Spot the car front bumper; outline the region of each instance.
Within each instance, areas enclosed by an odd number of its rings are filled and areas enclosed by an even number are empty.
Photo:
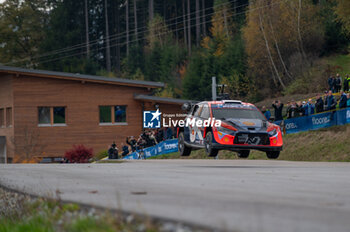
[[[217,143],[213,143],[212,145],[214,149],[223,150],[239,151],[242,150],[253,150],[266,151],[281,151],[283,150],[283,146],[273,146],[255,145],[243,145],[237,144],[229,145],[225,145]]]

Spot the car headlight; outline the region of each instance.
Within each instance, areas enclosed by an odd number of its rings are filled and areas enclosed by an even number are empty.
[[[274,129],[273,130],[268,132],[268,135],[271,137],[275,137],[277,135],[277,131],[278,130]]]

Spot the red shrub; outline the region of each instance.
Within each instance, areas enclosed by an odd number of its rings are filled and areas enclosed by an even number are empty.
[[[85,163],[89,162],[89,158],[90,160],[93,156],[93,149],[91,148],[87,148],[83,145],[75,145],[74,144],[73,149],[66,151],[64,157],[71,163]]]

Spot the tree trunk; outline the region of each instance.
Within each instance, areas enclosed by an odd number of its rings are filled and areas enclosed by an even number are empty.
[[[207,36],[206,27],[206,19],[205,14],[206,16],[205,0],[202,0],[202,26],[203,36],[205,37]]]
[[[175,1],[175,32],[176,38],[176,42],[177,44],[179,39],[178,26],[178,14],[177,1]]]
[[[188,16],[187,18],[188,22],[187,20],[188,24],[187,26],[188,28],[187,27],[188,31],[188,52],[190,56],[191,54],[191,15],[190,4],[190,0],[187,0],[187,12],[188,10],[187,14]]]
[[[87,58],[91,57],[90,56],[90,50],[89,33],[89,28],[88,11],[88,4],[87,0],[85,0],[85,21],[86,37],[86,50]]]
[[[107,4],[107,0],[105,0],[105,19],[106,35],[105,33],[106,41],[106,68],[108,72],[111,72],[111,61],[110,50],[109,31],[108,14],[107,10],[108,8]]]
[[[166,22],[167,10],[167,1],[165,0],[163,0],[163,18]]]
[[[187,46],[188,43],[187,40],[186,24],[186,11],[185,4],[185,0],[182,0],[183,17],[183,25],[184,41],[186,43],[183,43]]]
[[[302,53],[303,58],[306,60],[306,55],[303,47],[303,43],[301,35],[300,22],[301,18],[301,14],[302,4],[301,0],[299,0],[298,18],[298,24],[297,28],[298,32],[299,43],[300,45],[300,49]]]
[[[269,23],[271,30],[271,34],[274,40],[275,46],[280,60],[285,71],[287,75],[291,80],[293,79],[288,70],[287,69],[286,65],[282,57],[279,47],[274,31],[271,20],[270,18]]]
[[[269,44],[267,39],[266,36],[263,25],[262,20],[261,14],[259,11],[260,30],[261,28],[262,33],[265,43],[268,55],[269,58],[274,71],[283,89],[286,89],[286,87],[283,82],[279,74],[276,66],[273,60]]]
[[[129,55],[129,5],[128,0],[126,0],[125,5],[125,15],[126,19],[125,17],[126,23],[126,54]]]
[[[138,38],[138,27],[137,12],[137,4],[136,0],[133,0],[134,6],[134,16],[135,32],[135,39],[137,42]]]
[[[154,0],[149,0],[149,21],[152,21],[154,17]]]
[[[223,9],[223,13],[224,19],[225,28],[226,36],[229,37],[228,26],[227,17],[227,13],[226,9]]]
[[[195,14],[196,16],[196,45],[199,46],[200,42],[200,5],[199,0],[196,0],[195,4],[196,8],[195,6],[196,14]]]

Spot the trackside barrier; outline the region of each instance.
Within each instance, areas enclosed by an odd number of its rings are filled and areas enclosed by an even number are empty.
[[[134,152],[129,155],[126,156],[122,159],[127,160],[135,160],[139,159],[143,156],[147,159],[148,158],[155,156],[162,155],[170,153],[177,152],[178,150],[178,140],[176,139],[170,139],[172,140],[168,140],[161,142],[154,146],[143,149],[143,151],[138,151]]]
[[[295,133],[312,130],[316,130],[333,126],[349,124],[350,122],[350,108],[340,110],[313,115],[289,119],[284,120],[284,123],[286,134],[290,134]]]

